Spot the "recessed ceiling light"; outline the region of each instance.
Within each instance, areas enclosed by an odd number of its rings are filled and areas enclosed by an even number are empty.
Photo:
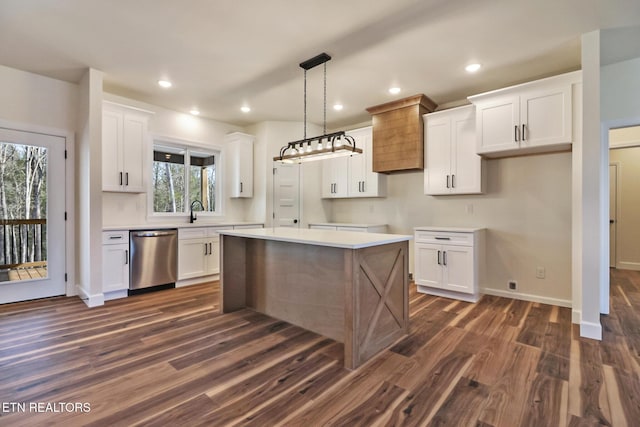
[[[344,109],[342,108],[344,108],[342,104],[337,103],[333,105],[333,109],[337,111],[340,111]]]
[[[190,111],[190,115],[191,114],[195,116],[200,115],[200,111],[196,109],[191,109]]]
[[[389,93],[394,95],[400,93],[401,89],[402,88],[396,87],[392,87],[389,89]]]
[[[251,110],[251,108],[247,106],[242,106],[241,109],[242,112],[245,113],[249,113]]]
[[[169,88],[173,85],[172,84],[170,81],[166,80],[159,80],[157,84],[164,88]]]
[[[466,66],[465,69],[467,72],[472,73],[476,72],[481,68],[481,64],[477,63],[473,63]]]

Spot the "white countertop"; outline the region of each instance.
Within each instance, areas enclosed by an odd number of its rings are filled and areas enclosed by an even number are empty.
[[[340,248],[353,249],[357,249],[411,240],[413,236],[407,235],[372,233],[368,233],[299,228],[282,228],[247,229],[241,230],[228,230],[220,231],[219,234],[240,237],[279,241]]]
[[[311,225],[327,226],[350,227],[356,227],[363,228],[376,227],[387,226],[387,224],[373,224],[353,223],[349,223],[327,222],[312,222],[308,224]]]
[[[416,231],[425,231],[448,232],[464,232],[471,233],[483,230],[486,228],[462,227],[452,227],[430,226],[421,226],[413,228]]]
[[[155,230],[179,228],[204,227],[224,227],[243,226],[254,225],[258,227],[262,227],[264,223],[254,222],[235,222],[221,223],[201,222],[197,221],[193,223],[152,223],[141,225],[128,225],[106,226],[102,227],[103,231],[128,230]]]

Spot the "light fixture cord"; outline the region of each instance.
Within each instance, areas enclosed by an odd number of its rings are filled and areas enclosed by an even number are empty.
[[[327,89],[327,80],[326,75],[327,77],[326,66],[326,62],[324,62],[324,95],[323,116],[323,134],[327,134],[326,127],[326,109]]]
[[[304,139],[307,139],[307,71],[305,68],[304,73]]]

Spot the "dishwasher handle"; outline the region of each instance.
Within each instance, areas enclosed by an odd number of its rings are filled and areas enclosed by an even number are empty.
[[[154,231],[152,232],[139,232],[134,234],[135,237],[157,237],[175,235],[175,231]]]

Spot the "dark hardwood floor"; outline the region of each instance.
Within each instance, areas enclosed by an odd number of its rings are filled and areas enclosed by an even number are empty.
[[[355,371],[342,369],[342,347],[334,341],[250,310],[218,315],[219,285],[206,284],[135,296],[89,310],[78,298],[57,298],[0,306],[0,425],[128,426],[137,425],[162,426],[187,425],[320,426],[465,425],[488,426],[637,426],[640,422],[640,272],[612,271],[611,315],[602,317],[604,341],[580,340],[577,327],[572,325],[570,309],[489,296],[474,304],[417,294],[411,286],[411,334]]]

